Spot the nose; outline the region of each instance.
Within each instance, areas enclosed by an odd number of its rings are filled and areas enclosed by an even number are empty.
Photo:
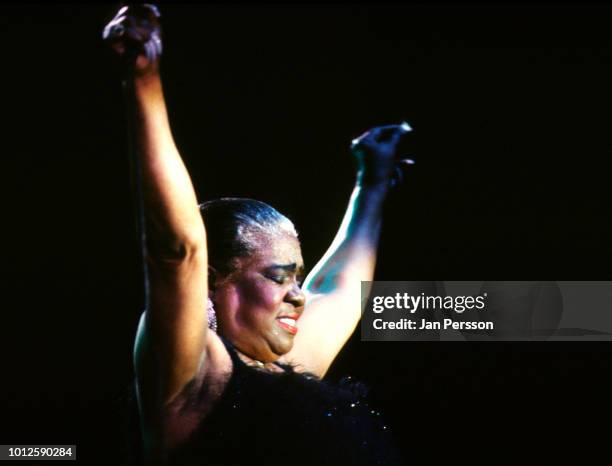
[[[286,299],[286,301],[291,303],[294,307],[299,308],[303,308],[305,304],[306,298],[305,294],[299,285],[295,284],[288,293]]]

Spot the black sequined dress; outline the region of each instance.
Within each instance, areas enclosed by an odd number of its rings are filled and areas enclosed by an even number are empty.
[[[315,377],[297,373],[289,366],[283,365],[284,373],[272,373],[246,365],[238,356],[232,345],[224,341],[233,361],[233,372],[221,398],[186,444],[172,453],[168,463],[175,465],[237,466],[242,465],[289,466],[366,465],[370,466],[403,465],[392,441],[390,432],[379,413],[366,404],[364,386],[347,378],[338,384],[330,384]]]

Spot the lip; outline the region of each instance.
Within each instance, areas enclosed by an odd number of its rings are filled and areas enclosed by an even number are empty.
[[[282,328],[288,332],[293,335],[297,334],[298,330],[298,328],[294,326],[292,326],[283,322],[277,321],[278,325]]]
[[[280,314],[276,317],[277,319],[284,318],[289,318],[297,321],[300,318],[301,314],[302,313],[282,313],[284,314]]]
[[[286,314],[282,314],[277,317],[276,320],[279,326],[289,333],[293,335],[297,334],[298,328],[295,326],[280,321],[281,318],[287,318],[295,320],[297,322],[301,314],[299,313],[288,313]]]

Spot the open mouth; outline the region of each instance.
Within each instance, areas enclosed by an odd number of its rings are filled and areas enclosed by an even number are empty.
[[[281,317],[277,319],[279,326],[285,330],[293,335],[297,333],[298,329],[296,325],[296,319],[288,317]]]

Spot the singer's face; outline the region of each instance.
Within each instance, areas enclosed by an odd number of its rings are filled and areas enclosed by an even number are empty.
[[[304,268],[300,245],[296,236],[289,234],[271,235],[260,233],[256,240],[256,252],[248,257],[239,259],[237,269],[214,287],[213,300],[218,311],[218,332],[231,341],[239,351],[257,360],[267,362],[274,361],[292,349],[294,339],[298,331],[297,322],[304,309],[305,297],[300,287]]]

